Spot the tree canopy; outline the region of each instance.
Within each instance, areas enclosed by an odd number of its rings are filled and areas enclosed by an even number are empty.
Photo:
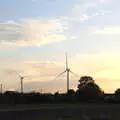
[[[78,97],[83,100],[92,100],[99,99],[99,98],[102,94],[103,92],[100,87],[96,84],[93,78],[89,76],[82,76],[79,81],[77,93]]]

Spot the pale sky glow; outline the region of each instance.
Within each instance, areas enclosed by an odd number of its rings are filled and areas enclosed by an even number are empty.
[[[119,15],[120,7],[119,8],[120,0],[0,0],[0,66],[0,72],[1,80],[5,86],[5,90],[19,90],[20,84],[19,86],[20,81],[18,76],[13,72],[11,75],[10,71],[15,71],[20,73],[23,75],[31,75],[24,79],[24,91],[31,91],[35,89],[36,91],[40,91],[41,89],[45,92],[54,92],[59,91],[63,92],[66,91],[66,84],[65,75],[61,76],[56,81],[55,77],[57,75],[65,70],[65,52],[68,52],[69,63],[72,71],[81,76],[84,75],[91,75],[99,85],[105,92],[113,92],[119,87],[120,83],[120,73],[119,75],[120,67],[120,25],[120,13]],[[70,84],[71,88],[76,89],[78,82],[79,77],[73,75]]]

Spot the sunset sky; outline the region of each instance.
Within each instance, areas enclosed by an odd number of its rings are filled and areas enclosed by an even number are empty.
[[[24,89],[26,92],[34,90],[38,91],[47,92],[57,92],[55,91],[66,92],[66,79],[65,74],[58,78],[54,77],[65,70],[65,52],[69,53],[68,54],[69,66],[73,72],[79,75],[79,76],[71,75],[70,87],[76,89],[80,76],[86,75],[92,76],[97,84],[106,92],[113,92],[120,87],[120,13],[119,15],[120,7],[120,0],[0,0],[0,80],[4,86],[4,90],[20,90],[20,81],[19,76],[15,73],[19,73],[22,75],[28,75],[24,80]]]

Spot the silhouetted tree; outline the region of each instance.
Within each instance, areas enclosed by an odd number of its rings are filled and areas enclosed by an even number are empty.
[[[120,102],[120,88],[119,88],[115,91],[114,95],[115,93],[115,100],[116,102]]]
[[[75,93],[76,92],[72,89],[70,89],[67,94],[69,96],[74,97]]]
[[[79,81],[81,83],[79,84],[78,85],[78,89],[80,89],[87,85],[89,83],[94,83],[94,81],[92,77],[88,76],[82,76]]]
[[[96,100],[100,99],[100,98],[102,94],[103,93],[101,89],[94,81],[92,77],[88,76],[82,76],[79,81],[81,83],[79,84],[78,85],[78,89],[76,93],[78,98],[80,99],[78,100],[86,100],[84,101],[91,100]]]
[[[120,98],[120,88],[119,88],[115,91],[115,95],[119,96]]]
[[[67,96],[66,96],[68,101],[71,102],[75,101],[75,91],[72,89],[70,89],[67,94]]]

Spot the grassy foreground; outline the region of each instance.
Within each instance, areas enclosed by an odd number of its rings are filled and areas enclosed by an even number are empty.
[[[0,108],[0,118],[5,120],[9,119],[10,120],[120,120],[120,105],[118,104],[66,104],[60,104],[52,105],[48,104],[50,105],[17,105],[13,106],[1,105]]]

